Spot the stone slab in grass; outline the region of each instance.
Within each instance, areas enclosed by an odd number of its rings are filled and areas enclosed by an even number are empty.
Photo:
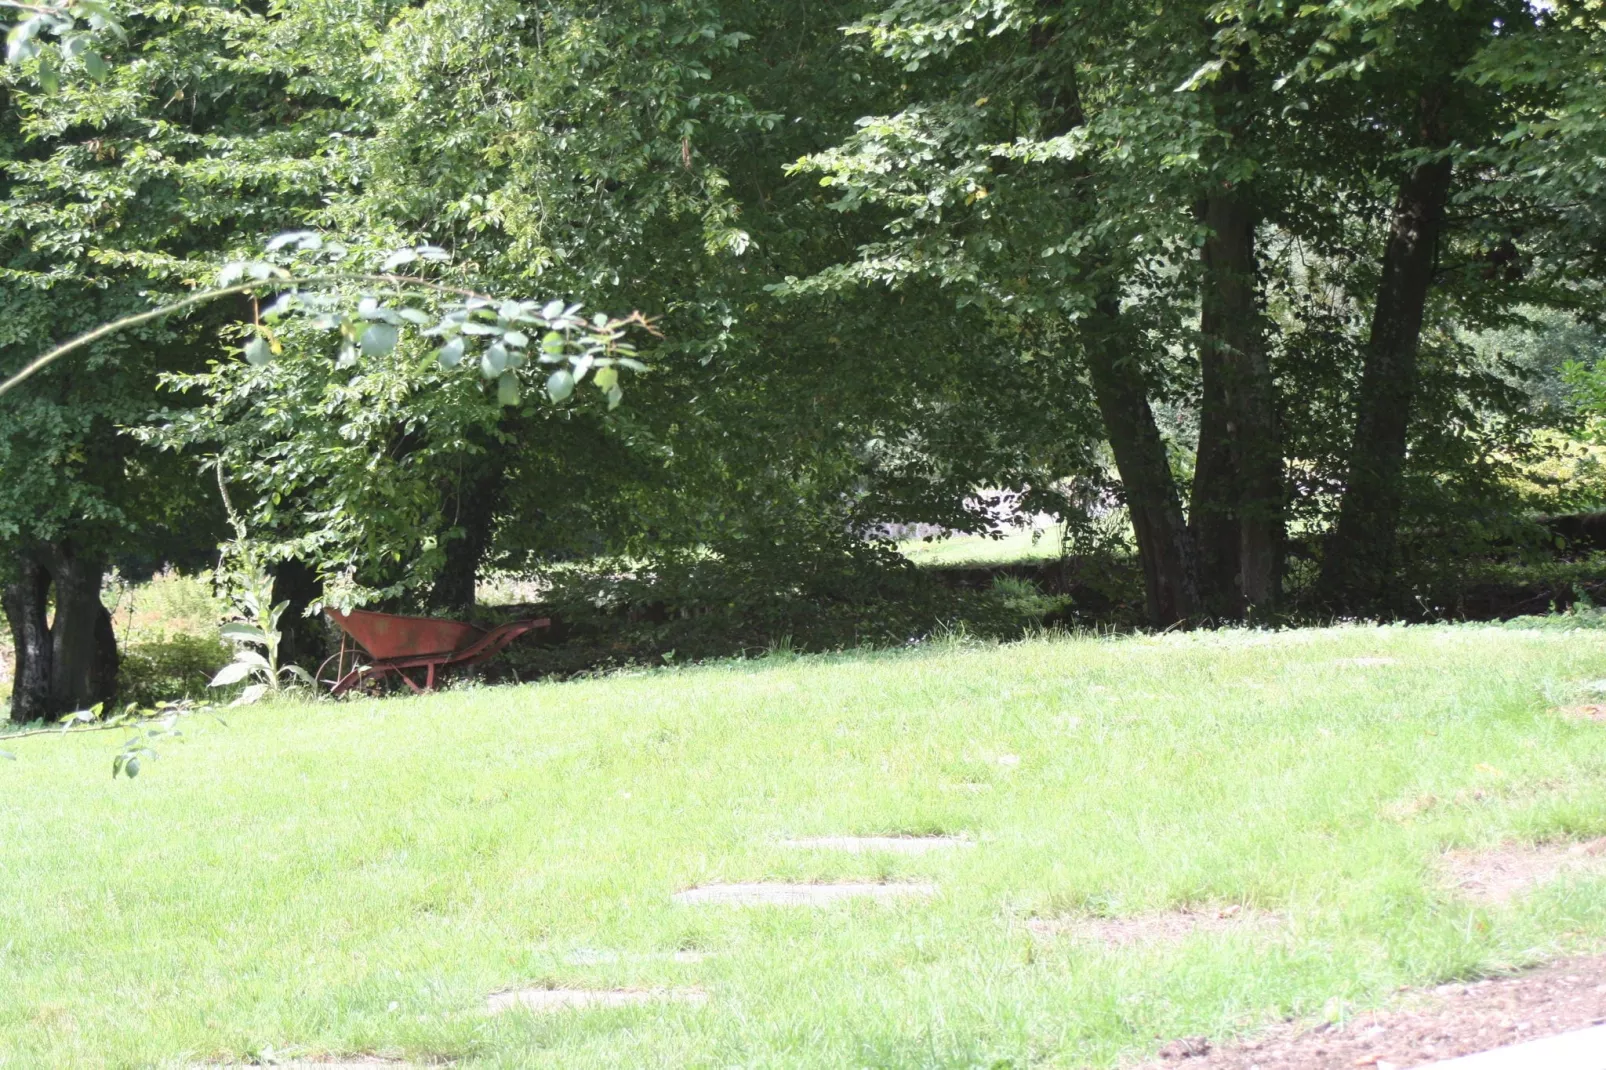
[[[904,882],[782,883],[777,881],[751,883],[712,884],[693,888],[677,893],[672,897],[676,903],[745,906],[758,905],[823,906],[859,899],[883,900],[931,897],[936,894],[935,884]]]
[[[284,1070],[425,1070],[417,1065],[397,1059],[387,1059],[383,1056],[346,1056],[329,1059],[297,1059],[271,1064]],[[189,1070],[237,1070],[244,1067],[261,1067],[257,1062],[198,1062]]]
[[[531,988],[493,994],[486,1002],[491,1014],[522,1010],[540,1013],[552,1013],[574,1009],[618,1008],[671,1003],[699,1005],[707,1001],[707,994],[699,989],[617,989]]]
[[[824,836],[795,838],[780,840],[778,844],[784,848],[839,851],[851,853],[878,853],[921,854],[938,850],[974,846],[974,841],[955,836]]]
[[[625,962],[641,962],[652,961],[690,964],[704,961],[712,953],[695,950],[679,950],[671,952],[644,952],[640,953],[622,952],[606,949],[578,948],[565,956],[565,962],[570,965],[580,966],[603,965]]]

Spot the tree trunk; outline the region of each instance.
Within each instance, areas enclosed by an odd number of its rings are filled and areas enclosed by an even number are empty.
[[[81,553],[70,542],[51,545],[46,559],[55,591],[55,612],[50,631],[52,652],[50,698],[51,713],[57,715],[111,703],[115,696],[118,655],[110,614],[101,602],[100,591],[105,569],[104,559]]]
[[[11,636],[15,656],[9,719],[18,724],[46,719],[52,712],[50,701],[52,654],[48,621],[49,574],[39,562],[30,555],[19,555],[16,578],[6,585],[0,595]]]
[[[1212,339],[1212,303],[1206,301],[1201,319],[1202,339],[1199,353],[1202,391],[1199,432],[1188,521],[1196,546],[1201,609],[1211,617],[1234,619],[1242,615],[1242,603],[1237,584],[1238,540],[1236,498],[1237,476],[1233,465],[1223,363],[1219,349]],[[1207,277],[1205,290],[1211,286]]]
[[[1234,619],[1273,608],[1280,590],[1284,524],[1281,444],[1277,430],[1273,383],[1265,346],[1257,291],[1255,237],[1257,217],[1244,190],[1226,188],[1213,192],[1203,204],[1203,220],[1210,232],[1202,250],[1204,271],[1201,298],[1201,362],[1204,396],[1190,520],[1199,543],[1201,593],[1207,613]]]
[[[1207,235],[1201,248],[1200,339],[1202,406],[1190,520],[1198,545],[1200,591],[1207,614],[1230,620],[1271,611],[1280,592],[1283,533],[1283,473],[1280,438],[1276,424],[1275,392],[1265,344],[1259,289],[1256,237],[1259,215],[1244,179],[1229,177],[1251,173],[1244,159],[1259,103],[1250,98],[1258,79],[1251,57],[1239,51],[1204,93],[1225,141],[1212,164],[1215,173],[1197,209]],[[1214,39],[1218,26],[1205,26],[1206,39]]]
[[[1164,440],[1155,421],[1141,364],[1127,352],[1133,340],[1122,331],[1118,282],[1096,297],[1093,311],[1080,321],[1079,328],[1095,398],[1122,482],[1144,577],[1147,616],[1154,627],[1167,628],[1196,620],[1200,614],[1194,542],[1184,517]],[[1085,114],[1074,72],[1067,71],[1062,77],[1046,79],[1039,97],[1044,133],[1056,137],[1085,124]],[[1096,184],[1083,181],[1090,176],[1086,159],[1079,157],[1064,164],[1080,197],[1097,196]],[[1053,43],[1054,32],[1041,23],[1032,31],[1032,50],[1044,54]],[[1039,9],[1046,14],[1056,7],[1048,0],[1039,0]],[[1099,270],[1095,254],[1085,265],[1090,272]]]
[[[1446,156],[1419,163],[1401,183],[1387,242],[1358,395],[1358,408],[1346,486],[1336,526],[1326,545],[1320,587],[1329,606],[1344,613],[1389,612],[1394,577],[1408,429],[1417,381],[1417,360],[1426,303],[1432,281],[1452,178],[1452,161]],[[1424,94],[1420,104],[1425,145],[1441,149],[1448,145],[1448,134],[1441,117],[1443,93]]]
[[[272,597],[275,605],[286,601],[290,604],[280,619],[280,636],[279,659],[281,665],[297,665],[314,672],[328,654],[328,634],[321,617],[306,617],[306,608],[321,597],[322,589],[315,568],[298,558],[280,562],[275,569]]]
[[[1124,488],[1144,574],[1147,611],[1152,626],[1164,628],[1196,619],[1200,610],[1192,536],[1185,523],[1165,444],[1155,421],[1140,366],[1123,352],[1125,340],[1120,330],[1118,301],[1111,295],[1098,301],[1095,312],[1083,322],[1083,336],[1094,393]]]
[[[478,573],[494,533],[495,516],[501,501],[501,487],[506,466],[487,453],[474,456],[467,462],[465,471],[452,493],[455,498],[455,519],[459,534],[445,543],[446,560],[432,587],[429,602],[431,608],[461,615],[472,612],[475,606]]]

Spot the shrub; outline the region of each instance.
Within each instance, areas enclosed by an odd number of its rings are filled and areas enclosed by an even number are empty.
[[[207,684],[216,672],[232,660],[234,653],[230,645],[219,637],[180,634],[164,639],[129,644],[123,651],[119,671],[118,702],[150,706],[171,700],[208,698]]]
[[[114,616],[121,640],[133,643],[163,640],[175,634],[201,636],[214,635],[227,608],[226,603],[215,593],[210,573],[188,575],[169,570],[155,574],[148,582],[128,584],[114,575],[108,591],[103,596]]]

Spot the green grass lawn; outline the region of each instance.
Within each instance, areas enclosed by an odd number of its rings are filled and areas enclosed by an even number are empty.
[[[1062,554],[1061,531],[1055,529],[1035,533],[1029,530],[1012,531],[999,538],[982,535],[956,535],[930,540],[908,540],[899,544],[898,550],[917,564],[928,567],[953,567],[997,565],[1059,558]]]
[[[112,733],[2,740],[18,761],[0,763],[0,1067],[175,1066],[263,1053],[384,1053],[484,1067],[1107,1067],[1182,1034],[1226,1035],[1287,1014],[1341,1013],[1389,999],[1398,986],[1471,976],[1606,942],[1606,881],[1567,880],[1501,909],[1472,908],[1436,886],[1434,862],[1447,847],[1606,834],[1606,727],[1551,713],[1606,672],[1606,632],[1458,627],[1362,629],[1032,641],[1004,647],[946,645],[890,654],[758,661],[560,684],[237,711],[226,727],[200,719],[135,781],[111,780]],[[1030,932],[1032,917],[1134,913],[1186,904],[1236,904],[1281,915],[1273,930],[1199,934],[1179,944],[1119,949]],[[807,908],[675,905],[670,895],[700,882],[765,880],[922,879],[939,887],[934,899]],[[706,1004],[488,1016],[486,995],[517,985],[704,989]],[[939,832],[971,836],[977,846],[916,857],[784,850],[786,836]],[[662,954],[684,948],[709,953],[689,963]]]

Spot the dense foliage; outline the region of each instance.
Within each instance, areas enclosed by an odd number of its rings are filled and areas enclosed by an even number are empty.
[[[1606,14],[1598,0],[1327,0],[1116,5],[1036,0],[693,0],[375,3],[354,11],[316,0],[260,5],[169,3],[41,9],[15,37],[0,128],[0,242],[6,282],[0,373],[94,323],[194,294],[278,232],[296,232],[277,257],[297,279],[322,271],[396,272],[487,299],[346,279],[297,298],[305,315],[274,318],[273,286],[107,338],[0,398],[0,563],[19,649],[76,644],[83,664],[106,642],[90,595],[111,559],[217,540],[221,513],[202,467],[221,465],[252,537],[336,602],[470,611],[485,570],[539,574],[562,562],[592,561],[613,598],[728,624],[725,650],[798,639],[825,645],[917,635],[962,611],[918,591],[876,540],[912,524],[985,531],[1001,501],[1068,519],[1082,549],[1137,560],[1151,624],[1420,609],[1477,563],[1551,548],[1538,513],[1595,506],[1594,482],[1558,475],[1601,409],[1601,282],[1606,270]],[[42,711],[87,702],[107,689],[105,666],[77,681],[42,679],[16,689]],[[655,333],[591,319],[595,309],[641,311]]]

